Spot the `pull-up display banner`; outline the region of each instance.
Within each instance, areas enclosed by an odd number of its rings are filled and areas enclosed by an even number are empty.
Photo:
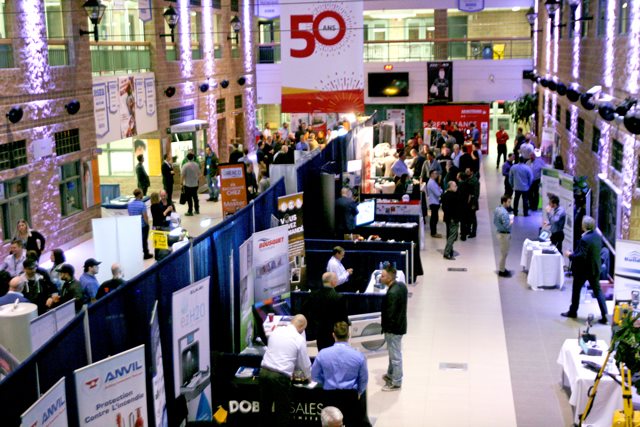
[[[363,1],[280,0],[281,11],[282,57],[282,112],[292,113],[299,112],[364,112],[363,32]]]

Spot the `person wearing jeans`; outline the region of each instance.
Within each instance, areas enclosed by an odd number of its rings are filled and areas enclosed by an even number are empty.
[[[154,256],[150,254],[148,246],[149,226],[149,222],[146,205],[143,201],[143,193],[141,189],[137,188],[133,192],[135,199],[128,203],[128,212],[129,216],[133,216],[140,215],[141,217],[142,236],[143,256],[144,259],[149,259]]]
[[[219,160],[217,156],[211,149],[208,145],[205,148],[205,173],[209,190],[209,197],[206,201],[218,201],[219,193],[218,182],[217,178],[218,172],[218,168]]]
[[[388,392],[393,391],[397,391],[401,389],[403,376],[401,343],[402,337],[407,332],[407,307],[408,293],[406,285],[404,283],[396,281],[396,269],[390,265],[382,270],[380,278],[380,282],[388,287],[382,303],[381,318],[382,328],[387,344],[389,356],[389,360],[387,372],[383,377],[385,381],[382,391]]]
[[[430,210],[430,228],[431,236],[436,238],[443,237],[437,233],[437,227],[440,204],[440,198],[443,192],[438,182],[439,172],[436,170],[430,170],[430,178],[427,184],[427,199]]]
[[[533,174],[531,169],[528,165],[524,163],[524,159],[520,158],[518,162],[512,166],[509,172],[509,181],[515,193],[513,211],[514,215],[517,217],[520,197],[522,197],[523,201],[524,216],[528,216],[529,206],[529,191],[533,181]]]

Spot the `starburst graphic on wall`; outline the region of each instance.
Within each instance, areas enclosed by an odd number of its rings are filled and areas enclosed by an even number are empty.
[[[352,72],[341,72],[343,73],[336,72],[329,74],[324,78],[320,80],[320,85],[319,89],[323,91],[338,91],[358,89],[364,89],[364,83],[361,77],[356,72],[350,71]]]

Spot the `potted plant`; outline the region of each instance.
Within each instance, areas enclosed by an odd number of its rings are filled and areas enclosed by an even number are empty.
[[[614,329],[614,331],[611,344],[615,347],[615,361],[618,366],[622,363],[630,370],[633,375],[632,383],[639,393],[640,391],[640,316],[630,313],[623,317],[620,325]]]
[[[515,123],[521,123],[528,126],[530,124],[532,116],[537,113],[538,101],[537,93],[530,94],[530,93],[521,96],[514,101],[508,102],[505,103],[505,111],[508,111]]]

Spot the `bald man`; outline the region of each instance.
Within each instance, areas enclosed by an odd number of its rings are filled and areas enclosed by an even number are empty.
[[[112,278],[102,283],[96,294],[96,299],[99,299],[104,296],[110,292],[115,290],[124,284],[125,284],[125,280],[123,278],[123,274],[121,266],[117,263],[113,263],[111,267]]]
[[[281,426],[290,426],[291,380],[294,372],[301,371],[306,378],[310,378],[311,372],[311,363],[307,353],[305,337],[302,335],[307,325],[307,320],[304,315],[299,314],[294,317],[289,325],[276,328],[268,339],[268,345],[261,364],[260,377],[260,406],[262,425],[266,427]]]
[[[0,297],[0,306],[8,304],[13,304],[17,300],[22,303],[26,303],[30,302],[22,293],[24,288],[25,282],[24,278],[20,276],[16,276],[10,280],[9,284],[9,288],[8,292],[4,296]]]
[[[314,332],[317,343],[318,351],[333,345],[335,341],[333,335],[333,328],[335,323],[341,321],[348,322],[348,318],[345,299],[334,289],[338,284],[338,278],[335,272],[325,272],[322,277],[323,287],[313,291],[304,306],[302,312],[308,319],[311,328]]]

